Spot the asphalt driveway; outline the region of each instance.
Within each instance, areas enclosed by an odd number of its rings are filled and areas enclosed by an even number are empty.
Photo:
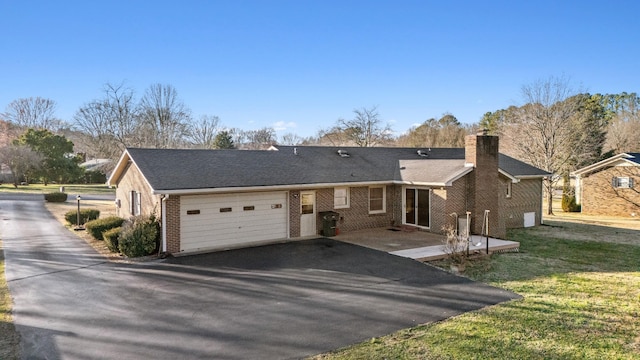
[[[0,237],[4,241],[7,279],[14,302],[14,319],[22,338],[23,358],[62,359],[133,359],[142,358],[165,359],[187,358],[244,359],[252,358],[271,359],[299,358],[327,351],[415,325],[439,320],[464,312],[516,298],[518,295],[455,276],[415,261],[358,246],[327,239],[318,239],[201,255],[130,264],[109,262],[46,213],[41,201],[22,201],[0,200]]]

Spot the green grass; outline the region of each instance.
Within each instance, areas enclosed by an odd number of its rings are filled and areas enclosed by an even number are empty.
[[[110,188],[104,184],[50,184],[46,186],[42,184],[37,184],[21,185],[16,188],[11,184],[3,183],[0,187],[0,193],[34,193],[41,194],[60,191],[59,190],[61,186],[65,187],[65,193],[72,194],[110,194],[115,193],[115,188]]]
[[[467,266],[467,277],[520,293],[523,299],[497,305],[439,322],[405,330],[317,357],[324,359],[640,359],[640,260],[640,246],[627,244],[556,239],[537,236],[535,230],[524,229],[510,232],[509,238],[521,242],[521,253],[493,255],[490,259],[478,260]]]
[[[1,239],[0,241],[0,359],[18,359],[18,354],[19,336],[16,331],[12,319],[11,311],[12,307],[12,303],[5,277],[5,273],[4,254]]]

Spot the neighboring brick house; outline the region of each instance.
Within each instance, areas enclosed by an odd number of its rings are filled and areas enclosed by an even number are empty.
[[[548,173],[509,157],[498,153],[498,137],[483,134],[467,136],[465,148],[444,149],[275,146],[268,151],[232,150],[126,149],[108,182],[117,187],[116,194],[119,217],[155,213],[162,221],[162,250],[175,254],[217,250],[318,235],[323,232],[324,216],[327,211],[337,215],[336,231],[347,232],[361,229],[397,226],[411,226],[426,231],[441,233],[445,225],[458,223],[452,215],[463,217],[469,212],[472,233],[483,232],[483,216],[489,214],[489,236],[505,238],[507,228],[540,225],[542,210],[542,180]]]
[[[622,153],[575,171],[571,175],[575,178],[576,190],[576,202],[581,205],[581,210],[583,214],[631,217],[640,216],[640,153]]]

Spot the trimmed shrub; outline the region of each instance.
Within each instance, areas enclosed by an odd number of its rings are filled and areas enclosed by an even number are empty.
[[[112,252],[119,252],[118,244],[119,238],[122,228],[123,227],[117,227],[103,232],[103,238],[108,249]]]
[[[581,212],[581,206],[577,204],[576,205],[575,188],[569,185],[569,178],[565,179],[565,180],[561,202],[561,207],[564,212]]]
[[[67,198],[67,194],[62,192],[55,192],[51,193],[48,193],[44,194],[44,197],[47,202],[55,202],[59,203],[62,202],[66,202]]]
[[[87,222],[85,225],[86,230],[97,240],[103,240],[103,233],[108,230],[118,227],[122,226],[125,220],[122,218],[115,216],[108,216],[110,217],[102,218],[98,219]]]
[[[89,221],[95,220],[99,218],[100,211],[96,209],[80,209],[80,225],[82,225]],[[65,219],[69,224],[74,225],[77,223],[77,210],[72,210],[65,213]]]
[[[576,204],[576,200],[575,195],[563,195],[562,198],[562,208],[564,212],[580,212],[582,207],[578,204]]]
[[[118,247],[121,253],[129,257],[137,257],[149,255],[157,250],[159,235],[159,225],[154,216],[145,217],[139,216],[124,225],[118,241],[119,243]]]

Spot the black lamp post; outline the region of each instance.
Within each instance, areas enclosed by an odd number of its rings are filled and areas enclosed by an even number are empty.
[[[76,230],[84,230],[84,227],[81,227],[80,222],[80,206],[81,196],[79,195],[78,194],[76,198],[77,200],[77,225],[75,229]]]

